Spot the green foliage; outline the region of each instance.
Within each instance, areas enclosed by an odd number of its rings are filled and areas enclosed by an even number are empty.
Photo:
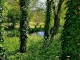
[[[60,50],[61,46],[60,44],[62,43],[58,40],[58,39],[60,35],[56,35],[55,38],[55,39],[51,46],[46,48],[43,50],[43,48],[41,48],[43,43],[42,39],[44,38],[35,34],[32,34],[31,36],[30,34],[27,42],[27,52],[22,54],[21,52],[20,54],[18,48],[19,50],[19,43],[20,45],[19,40],[19,38],[17,37],[7,37],[3,38],[5,39],[5,45],[4,45],[6,49],[7,56],[9,60],[45,60],[47,57],[47,60],[53,60],[53,59],[55,60],[58,59],[56,60],[60,59],[55,56],[59,56],[59,53],[61,49]],[[15,44],[15,42],[16,42],[16,43]]]
[[[20,33],[17,29],[14,29],[10,31],[7,31],[7,35],[6,33],[7,37],[12,37],[16,36],[19,37]]]
[[[31,28],[29,29],[29,33],[34,33],[40,31],[44,31],[44,28],[39,28],[41,27],[37,28]]]
[[[61,38],[62,42],[62,59],[67,59],[66,56],[70,56],[70,60],[79,60],[79,56],[80,58],[79,53],[79,49],[77,43],[79,43],[80,35],[80,30],[79,32],[80,28],[80,14],[78,14],[76,13],[80,11],[78,8],[79,2],[78,4],[79,0],[75,1],[77,0],[70,0],[66,2],[68,3],[67,4],[68,10],[67,9],[65,20],[66,20],[64,26],[64,27]],[[72,3],[73,3],[73,4],[72,5]],[[63,56],[64,56],[64,57],[63,58]]]
[[[80,22],[80,14],[76,14],[76,12],[80,12],[80,10],[75,9],[78,7],[75,7],[73,8],[74,5],[77,6],[76,0],[74,0],[74,1],[70,3],[70,1],[66,3],[70,6],[67,12],[66,16],[67,16],[65,20],[66,20],[65,22],[65,26],[64,23],[64,19],[65,15],[64,15],[67,9],[64,8],[66,4],[65,3],[64,1],[61,12],[61,16],[59,17],[61,17],[59,30],[57,35],[54,37],[54,41],[53,41],[51,46],[49,47],[47,47],[43,49],[42,47],[43,41],[42,42],[43,38],[40,36],[38,36],[34,33],[33,34],[28,36],[29,37],[27,41],[27,52],[23,54],[21,53],[19,53],[19,49],[20,45],[19,36],[20,34],[18,30],[17,30],[19,27],[17,29],[13,29],[13,31],[10,27],[8,30],[6,34],[5,34],[2,32],[4,36],[3,35],[4,39],[5,40],[0,40],[1,41],[0,44],[1,42],[0,46],[1,46],[0,48],[3,49],[2,46],[6,47],[5,48],[6,52],[9,60],[58,60],[59,58],[55,56],[60,56],[59,52],[61,51],[61,42],[59,40],[60,33],[62,33],[62,28],[63,30],[63,35],[62,36],[63,38],[61,39],[63,43],[62,44],[63,47],[62,48],[63,50],[64,48],[67,55],[69,50],[71,54],[71,56],[75,54],[79,54],[76,51],[79,49],[75,47],[80,43],[75,43],[79,41],[77,40],[80,40],[80,32],[79,34],[80,26],[79,28]],[[4,4],[4,8],[3,9],[5,10],[1,11],[4,13],[1,13],[7,18],[4,18],[6,20],[2,25],[2,26],[4,25],[8,25],[12,24],[16,25],[17,22],[18,26],[19,26],[20,19],[19,21],[20,17],[20,7],[18,3],[19,3],[19,0],[6,0],[7,1],[3,4],[3,3],[5,0],[1,0],[3,1],[2,4],[3,6]],[[30,20],[31,23],[30,26],[34,24],[35,25],[34,21],[35,22],[44,23],[45,17],[45,10],[38,7],[35,8],[38,10],[32,10],[35,6],[37,4],[38,0],[30,0],[29,3],[30,3],[29,6],[29,11],[28,9],[29,16],[28,16]],[[44,29],[42,28],[43,29],[39,28],[30,28],[29,31],[29,33],[34,32],[36,32],[39,31]],[[54,21],[53,23],[53,20],[50,21],[51,25],[53,25]],[[46,20],[51,17],[48,16],[48,18],[46,18]],[[47,32],[49,31],[46,29],[46,33]],[[47,12],[47,16],[48,14],[50,12]],[[5,26],[6,28],[10,26]],[[47,21],[49,24],[49,20]],[[63,28],[63,24],[64,26],[64,30]],[[3,45],[3,44],[5,41],[5,44]],[[50,26],[50,23],[49,26],[51,27],[53,26]],[[73,58],[70,59],[74,60]],[[8,16],[9,19],[7,19]],[[42,25],[41,23],[42,27],[44,24]],[[0,18],[1,19],[3,19],[3,18]],[[44,27],[46,28],[48,28],[46,27]],[[9,30],[10,28],[10,32]],[[5,36],[6,35],[8,36]]]

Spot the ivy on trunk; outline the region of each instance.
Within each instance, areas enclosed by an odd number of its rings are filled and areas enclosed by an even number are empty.
[[[51,3],[52,1],[51,0],[47,0],[46,7],[47,5],[46,10],[47,8],[46,13],[46,17],[44,30],[45,31],[44,36],[44,46],[47,46],[48,45],[48,41],[50,36],[50,25],[51,13]]]
[[[80,44],[79,46],[80,42],[79,43],[80,39],[80,14],[77,14],[77,12],[80,12],[80,9],[79,11],[78,7],[80,3],[80,0],[68,0],[66,4],[67,4],[68,10],[67,10],[65,19],[66,21],[65,22],[63,31],[61,36],[62,46],[62,53],[61,60],[67,60],[67,56],[71,56],[69,58],[69,60],[79,60],[80,58],[79,59],[80,55],[79,57],[80,51],[79,52],[80,48]]]
[[[21,14],[20,27],[20,51],[21,53],[25,53],[26,51],[26,45],[27,39],[28,35],[27,37],[28,33],[28,0],[20,0],[20,4]]]

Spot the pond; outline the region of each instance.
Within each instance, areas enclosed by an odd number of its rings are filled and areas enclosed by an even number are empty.
[[[40,36],[44,36],[44,31],[39,31],[36,33]]]

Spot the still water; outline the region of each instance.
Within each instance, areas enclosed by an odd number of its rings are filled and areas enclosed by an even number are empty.
[[[39,31],[36,33],[40,36],[44,36],[44,31]]]

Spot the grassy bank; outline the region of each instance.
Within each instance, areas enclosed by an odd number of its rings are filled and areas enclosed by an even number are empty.
[[[20,42],[18,37],[6,37],[4,38],[5,42],[5,44],[4,44],[8,59],[11,60],[56,60],[57,58],[57,60],[59,59],[55,56],[59,55],[60,48],[61,46],[61,41],[60,43],[59,38],[60,34],[58,34],[56,35],[54,40],[51,46],[43,49],[42,47],[41,49],[43,41],[43,37],[42,36],[38,36],[38,35],[34,33],[34,34],[29,35],[29,37],[26,44],[27,49],[26,53],[23,54],[19,53],[19,44]]]

